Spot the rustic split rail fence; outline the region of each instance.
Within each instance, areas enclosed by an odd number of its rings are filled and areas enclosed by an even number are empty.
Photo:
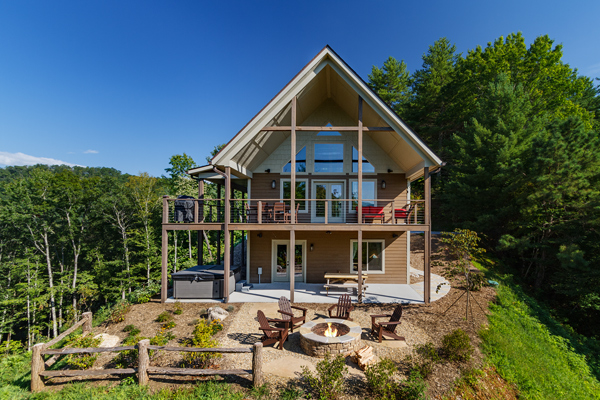
[[[45,387],[45,383],[42,377],[65,377],[111,375],[133,374],[137,373],[139,386],[146,386],[149,381],[149,374],[162,375],[189,375],[198,376],[221,375],[244,375],[253,374],[253,385],[257,387],[263,384],[262,363],[262,343],[255,343],[253,347],[241,348],[206,348],[155,346],[150,344],[149,338],[142,340],[135,346],[105,347],[95,348],[75,348],[47,349],[57,343],[79,327],[83,325],[83,334],[89,334],[92,329],[92,313],[84,313],[81,320],[51,341],[34,345],[32,349],[31,392],[41,392]],[[227,370],[162,367],[150,366],[150,350],[185,352],[239,353],[253,353],[252,370],[234,369]],[[138,368],[70,370],[46,370],[46,367],[51,365],[51,360],[61,355],[87,353],[117,352],[138,349]],[[52,359],[44,362],[43,355],[53,355]]]

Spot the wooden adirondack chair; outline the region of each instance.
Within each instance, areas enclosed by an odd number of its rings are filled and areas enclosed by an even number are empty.
[[[306,322],[306,315],[308,309],[296,306],[292,306],[289,300],[283,295],[279,300],[279,308],[278,312],[282,314],[281,320],[287,321],[289,331],[290,330],[292,334],[294,329],[299,327]],[[294,316],[293,309],[302,311],[302,316]]]
[[[392,314],[371,315],[372,323],[372,332],[373,336],[378,337],[379,343],[381,343],[384,335],[395,340],[405,340],[405,338],[397,335],[395,332],[397,327],[401,322],[400,320],[402,315],[402,305],[398,305]],[[383,318],[385,317],[389,317],[389,322],[376,322],[376,318]]]
[[[260,325],[259,329],[263,331],[264,335],[261,339],[263,345],[267,345],[279,342],[280,349],[283,350],[283,343],[287,340],[288,334],[287,321],[284,321],[276,319],[267,319],[263,312],[259,309],[257,312],[257,317]],[[282,323],[283,327],[272,327],[269,322],[277,322]]]
[[[276,222],[285,222],[286,217],[285,216],[285,203],[281,202],[278,202],[274,204],[273,209],[273,221]]]
[[[350,317],[350,313],[353,309],[350,296],[348,294],[344,294],[339,297],[337,305],[332,306],[328,309],[329,317],[334,318],[342,319],[352,321]],[[335,315],[331,314],[335,309]]]

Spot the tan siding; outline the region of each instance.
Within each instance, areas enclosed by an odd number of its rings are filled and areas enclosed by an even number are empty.
[[[306,278],[308,283],[324,283],[323,276],[325,272],[338,272],[346,273],[350,271],[350,240],[357,238],[357,232],[334,232],[330,234],[323,232],[296,232],[296,240],[307,240]],[[391,233],[363,232],[363,239],[385,239],[385,274],[379,275],[371,274],[367,281],[373,283],[396,283],[401,284],[406,283],[407,265],[406,233],[402,233],[399,237],[393,238]],[[289,232],[276,232],[262,231],[262,237],[257,237],[258,233],[253,232],[253,236],[250,245],[250,280],[253,284],[258,282],[257,267],[263,267],[262,284],[271,282],[271,249],[272,240],[289,240]],[[314,244],[314,251],[310,251],[310,244]]]

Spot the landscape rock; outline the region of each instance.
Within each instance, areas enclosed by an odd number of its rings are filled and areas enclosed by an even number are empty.
[[[222,321],[230,314],[225,310],[220,307],[216,306],[217,307],[212,307],[208,309],[208,322],[218,319]]]

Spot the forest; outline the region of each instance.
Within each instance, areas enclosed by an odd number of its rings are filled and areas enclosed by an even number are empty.
[[[522,34],[512,34],[461,55],[446,37],[433,43],[423,55],[423,66],[411,73],[404,62],[391,57],[372,69],[367,81],[372,89],[400,115],[447,164],[433,178],[433,230],[471,229],[481,234],[487,249],[512,270],[530,294],[550,305],[562,323],[591,338],[599,339],[600,325],[600,239],[600,179],[600,90],[595,79],[583,75],[562,61],[562,47],[543,35],[527,45]],[[159,289],[161,195],[197,195],[197,184],[184,173],[196,163],[185,153],[171,157],[165,176],[127,175],[113,169],[58,166],[8,167],[0,169],[0,342],[7,348],[17,341],[25,348],[53,336],[86,310],[96,310],[122,300],[136,301],[140,297],[154,295]],[[196,236],[181,231],[170,238],[169,269],[183,269],[195,264]],[[205,253],[214,260],[216,249],[203,242]],[[216,187],[208,184],[207,197],[216,195]]]

